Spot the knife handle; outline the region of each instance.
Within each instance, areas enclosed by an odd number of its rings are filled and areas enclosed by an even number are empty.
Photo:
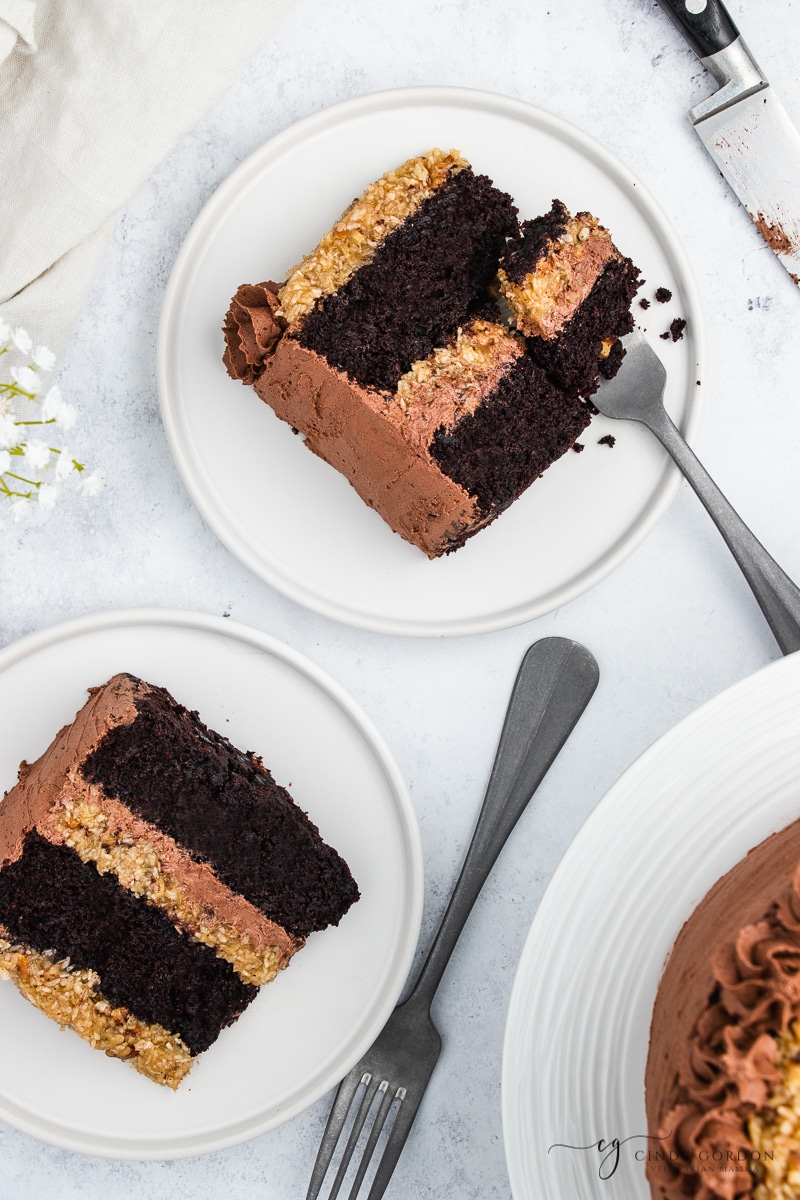
[[[665,10],[696,54],[703,59],[724,50],[739,37],[739,32],[721,0],[659,0],[661,7]]]

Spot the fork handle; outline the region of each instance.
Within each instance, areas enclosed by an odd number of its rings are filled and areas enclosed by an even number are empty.
[[[660,407],[642,414],[643,421],[657,437],[683,473],[713,520],[743,573],[783,653],[788,654],[800,649],[800,590],[768,553],[735,511],[690,448],[664,409]]]
[[[516,678],[483,804],[460,874],[443,919],[414,988],[406,1003],[430,1004],[470,912],[506,840],[587,705],[597,685],[599,673],[595,659],[584,646],[565,638],[546,638],[532,645],[525,655]]]

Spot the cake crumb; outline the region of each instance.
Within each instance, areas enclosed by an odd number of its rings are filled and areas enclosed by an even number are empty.
[[[599,445],[605,445],[611,448],[615,445],[616,439],[613,435],[607,434],[597,440]]]
[[[672,293],[667,287],[659,287],[655,293],[655,298],[658,303],[668,303],[672,298]]]
[[[584,444],[577,441],[573,444],[572,449],[577,453],[581,453],[585,448]]]
[[[681,340],[687,323],[685,319],[678,317],[672,321],[669,329],[669,333],[674,343]]]
[[[639,302],[640,307],[643,309],[648,309],[650,306],[650,301],[646,298],[642,298]]]

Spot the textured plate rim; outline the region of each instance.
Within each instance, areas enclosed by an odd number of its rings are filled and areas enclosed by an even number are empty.
[[[364,739],[387,782],[403,831],[403,847],[410,900],[403,939],[398,945],[394,976],[383,1005],[355,1043],[346,1071],[369,1049],[398,1001],[412,965],[421,926],[424,889],[424,869],[419,826],[406,784],[387,744],[369,717],[332,676],[301,652],[277,638],[241,622],[189,610],[162,608],[134,608],[99,612],[52,625],[21,638],[0,650],[0,683],[6,670],[54,645],[92,633],[137,626],[166,626],[210,633],[250,645],[299,672],[320,689],[341,709]],[[305,1110],[337,1085],[343,1073],[335,1072],[320,1078],[291,1105],[266,1118],[250,1118],[216,1136],[207,1132],[180,1136],[155,1146],[146,1139],[120,1141],[104,1136],[93,1137],[31,1115],[0,1100],[0,1117],[15,1129],[60,1148],[100,1157],[134,1161],[168,1160],[203,1155],[238,1145],[281,1125]]]
[[[365,114],[406,107],[458,106],[509,117],[550,132],[599,164],[622,189],[635,195],[639,207],[683,287],[693,332],[698,369],[704,371],[705,341],[700,298],[688,259],[663,210],[640,180],[600,143],[573,124],[527,102],[485,90],[450,87],[412,87],[376,92],[335,104],[292,124],[249,155],[218,187],[195,220],[178,253],[166,289],[158,331],[157,376],[162,418],[175,464],[195,506],[220,541],[258,577],[303,606],[326,617],[370,631],[411,636],[461,636],[509,628],[549,613],[589,590],[618,567],[636,549],[666,511],[680,484],[680,472],[669,462],[657,491],[624,536],[595,562],[561,586],[529,602],[493,612],[450,619],[401,619],[378,612],[365,612],[330,598],[287,577],[278,564],[250,551],[245,538],[230,527],[204,492],[202,471],[183,445],[170,384],[169,348],[181,291],[194,263],[194,255],[236,191],[271,160],[328,127]],[[699,422],[700,398],[692,388],[686,398],[683,434],[691,440]]]
[[[773,661],[706,701],[656,740],[624,771],[586,819],[567,848],[550,879],[524,941],[511,992],[506,1021],[502,1059],[501,1107],[506,1163],[514,1200],[532,1200],[538,1193],[529,1189],[530,1179],[524,1167],[519,1134],[520,1097],[531,1072],[521,1049],[531,1023],[528,1015],[541,989],[541,971],[535,969],[537,945],[546,932],[552,909],[563,889],[563,884],[574,877],[572,863],[581,861],[590,844],[605,836],[604,831],[614,823],[633,791],[671,756],[679,758],[683,747],[689,746],[708,731],[718,731],[726,717],[739,717],[750,698],[763,691],[759,720],[770,714],[770,705],[786,704],[791,696],[794,710],[800,711],[800,652]],[[716,742],[704,767],[719,770],[723,755],[731,746],[732,733],[727,732]],[[764,829],[762,836],[767,837],[775,828]],[[642,1109],[644,1081],[642,1077]]]

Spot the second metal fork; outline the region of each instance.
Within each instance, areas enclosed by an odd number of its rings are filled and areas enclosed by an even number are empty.
[[[507,838],[591,698],[598,680],[598,667],[592,655],[581,644],[562,638],[548,638],[533,644],[524,657],[512,693],[487,790],[468,852],[448,907],[415,986],[407,1000],[396,1009],[371,1049],[341,1082],[329,1117],[307,1194],[307,1200],[318,1198],[352,1107],[355,1113],[328,1199],[338,1197],[359,1142],[365,1142],[348,1197],[355,1200],[366,1177],[388,1119],[392,1115],[367,1200],[380,1200],[395,1168],[441,1050],[441,1038],[431,1018],[430,1007],[446,967],[472,907]]]

